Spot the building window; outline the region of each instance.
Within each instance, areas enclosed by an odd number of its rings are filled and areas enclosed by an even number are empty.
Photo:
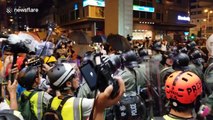
[[[139,5],[139,0],[133,0],[133,5]]]
[[[153,7],[153,6],[152,2],[147,2],[147,6],[149,7]]]
[[[135,18],[139,18],[139,16],[140,12],[138,11],[133,11],[133,17]]]
[[[152,19],[152,13],[139,11],[133,11],[133,17],[136,18],[141,18]],[[159,17],[159,19],[160,19],[160,18]]]
[[[159,20],[161,19],[161,13],[156,13],[156,19]]]
[[[147,11],[147,17],[145,18],[152,19],[152,13],[148,13]]]
[[[202,11],[198,11],[197,14],[202,14]]]
[[[162,0],[156,0],[156,3],[161,4],[162,4]]]
[[[207,30],[213,30],[213,27],[207,27]]]
[[[144,12],[140,12],[140,18],[146,18],[146,13]]]
[[[146,6],[146,2],[140,1],[140,6]]]
[[[197,20],[198,23],[201,21]]]
[[[196,12],[191,12],[191,15],[196,15]]]
[[[195,9],[197,7],[195,6],[190,6],[190,9]]]
[[[97,7],[95,11],[96,11],[96,12],[95,16],[98,17],[104,17],[104,8],[100,7]]]

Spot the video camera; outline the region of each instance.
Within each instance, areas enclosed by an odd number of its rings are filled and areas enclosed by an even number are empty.
[[[118,55],[114,55],[107,57],[104,58],[102,55],[98,54],[91,54],[92,56],[94,55],[94,57],[90,57],[80,68],[80,70],[87,83],[91,90],[95,90],[97,89],[101,91],[99,92],[103,92],[109,85],[113,85],[113,90],[110,96],[112,98],[116,96],[118,92],[119,86],[117,80],[113,79],[113,73],[115,73],[118,68],[121,67],[121,61],[119,56]],[[90,56],[85,56],[88,57]]]
[[[28,53],[29,51],[29,50],[25,45],[23,42],[19,42],[14,44],[9,43],[9,41],[3,41],[1,47],[3,50],[4,52],[5,50],[13,53]]]

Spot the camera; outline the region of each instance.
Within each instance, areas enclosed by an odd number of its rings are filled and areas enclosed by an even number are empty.
[[[99,54],[93,55],[95,54],[91,54],[93,57],[89,59],[82,65],[81,64],[80,70],[83,76],[91,90],[95,90],[97,89],[101,92],[103,92],[109,85],[113,85],[113,90],[110,96],[112,98],[116,96],[118,92],[119,88],[119,86],[117,80],[113,79],[113,75],[117,70],[117,69],[121,67],[121,61],[120,56],[116,55],[108,56],[110,57],[105,57]],[[88,57],[87,55],[86,57]]]
[[[25,45],[23,42],[20,42],[15,44],[11,44],[7,41],[3,41],[1,49],[2,48],[4,48],[4,50],[14,53],[28,53],[29,51],[29,50]]]
[[[43,60],[39,57],[33,57],[35,58],[28,59],[27,65],[30,66],[35,66],[39,67],[42,66],[43,62]]]

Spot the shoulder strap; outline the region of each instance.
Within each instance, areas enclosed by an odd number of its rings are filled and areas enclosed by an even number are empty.
[[[61,112],[62,109],[67,100],[73,96],[66,96],[61,102],[58,108],[56,109]]]
[[[27,98],[30,100],[31,98],[37,91],[32,91]]]
[[[51,105],[54,98],[53,96],[49,101],[47,108],[47,109],[51,109]]]
[[[163,68],[160,72],[161,73],[169,69],[171,67],[167,67]]]

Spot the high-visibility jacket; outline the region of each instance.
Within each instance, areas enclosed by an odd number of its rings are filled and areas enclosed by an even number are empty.
[[[70,97],[65,103],[62,108],[61,113],[61,117],[62,115],[63,120],[82,120],[83,116],[82,118],[83,115],[82,110],[82,98],[80,98]],[[59,97],[54,97],[51,104],[51,108],[54,110],[57,110],[62,100],[63,99],[57,98]]]
[[[31,110],[33,110],[35,114],[35,116],[36,116],[38,120],[41,120],[44,112],[44,108],[43,104],[44,106],[43,101],[44,94],[45,92],[43,91],[39,91],[35,93],[30,99],[31,106]],[[32,91],[28,91],[26,90],[22,93],[27,96],[29,96],[31,92]]]

